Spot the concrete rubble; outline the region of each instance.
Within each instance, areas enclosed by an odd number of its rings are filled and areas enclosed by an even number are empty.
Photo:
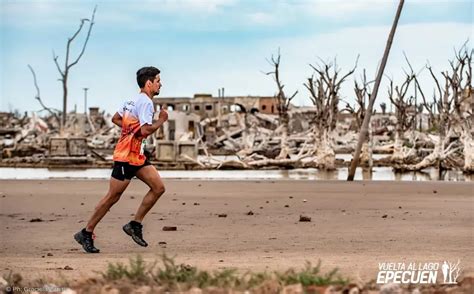
[[[326,148],[314,139],[317,132],[313,123],[315,112],[314,107],[298,107],[291,105],[289,109],[288,136],[284,138],[289,150],[284,158],[280,158],[282,137],[279,115],[275,113],[258,112],[258,105],[245,106],[239,103],[240,107],[217,113],[208,112],[206,116],[198,111],[185,111],[167,106],[170,120],[156,133],[148,139],[147,147],[153,156],[152,161],[157,167],[171,169],[209,169],[304,168],[309,167],[327,169],[348,165],[347,161],[332,159],[335,164],[321,166],[317,151]],[[113,149],[120,135],[120,129],[112,124],[110,114],[99,112],[98,108],[91,108],[88,114],[69,112],[64,130],[60,132],[57,120],[50,116],[41,117],[36,113],[22,115],[10,113],[0,113],[0,126],[1,166],[58,166],[67,167],[71,166],[106,167],[111,166]],[[371,150],[363,150],[361,166],[395,166],[390,155],[393,153],[397,123],[396,115],[392,113],[375,113],[372,117],[370,142]],[[430,127],[428,115],[422,113],[417,116],[416,127],[406,131],[403,144],[416,151],[412,156],[403,157],[404,164],[414,164],[430,153],[437,139],[435,135],[426,133]],[[327,134],[327,141],[334,153],[350,154],[354,149],[357,142],[358,129],[355,114],[339,112],[335,130]],[[462,167],[462,152],[458,152],[451,162],[451,167]],[[383,159],[371,160],[371,153],[388,154]],[[255,104],[254,99],[247,99],[246,102]]]

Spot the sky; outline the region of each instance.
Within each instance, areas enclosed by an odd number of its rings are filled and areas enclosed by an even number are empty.
[[[62,109],[62,89],[59,73],[53,61],[53,50],[58,56],[59,64],[63,67],[67,40],[78,29],[81,19],[91,17],[93,9],[97,6],[94,26],[85,52],[78,64],[71,68],[68,85],[69,93],[68,110],[84,111],[84,87],[88,88],[88,106],[96,106],[113,114],[123,100],[138,92],[135,75],[140,67],[152,65],[160,68],[162,82],[161,97],[191,97],[196,93],[207,93],[217,96],[219,88],[225,88],[225,96],[270,96],[276,93],[276,85],[272,78],[264,73],[274,70],[268,59],[281,52],[281,79],[288,94],[298,91],[294,105],[311,105],[308,92],[303,85],[313,73],[311,66],[336,61],[342,75],[353,68],[358,55],[359,59],[355,74],[347,79],[341,90],[342,99],[354,104],[354,79],[360,80],[364,68],[369,80],[375,79],[376,71],[381,59],[398,4],[396,0],[151,0],[132,1],[48,0],[0,0],[0,111],[38,111],[43,109],[35,98],[36,92],[28,64],[35,68],[42,99],[47,106]],[[403,55],[406,54],[419,77],[425,93],[431,93],[434,86],[427,70],[422,70],[428,61],[436,73],[449,69],[449,61],[465,42],[472,49],[474,8],[472,0],[406,0],[376,103],[388,102],[387,93],[388,77],[401,84],[408,66]],[[71,46],[71,58],[77,57],[86,33],[85,28]]]

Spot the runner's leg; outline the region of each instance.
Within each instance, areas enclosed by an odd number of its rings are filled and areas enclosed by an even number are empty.
[[[126,179],[121,181],[112,177],[111,176],[108,193],[103,197],[96,207],[94,212],[88,222],[86,227],[86,231],[92,232],[96,226],[109,210],[120,198],[122,194],[130,183],[130,180]]]
[[[136,174],[137,177],[150,187],[150,189],[145,196],[137,211],[135,215],[134,221],[141,223],[143,219],[148,212],[154,205],[160,197],[165,191],[165,188],[160,176],[156,168],[151,165],[147,165],[139,169]]]

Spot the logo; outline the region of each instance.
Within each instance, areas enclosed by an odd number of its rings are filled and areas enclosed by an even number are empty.
[[[459,276],[460,272],[460,268],[459,266],[460,262],[459,259],[457,263],[453,263],[445,261],[443,263],[441,267],[443,275],[443,284],[457,284],[457,279]]]
[[[402,284],[434,284],[438,283],[447,284],[457,284],[457,280],[460,274],[461,268],[459,259],[456,263],[444,260],[443,262],[409,263],[401,263],[385,262],[379,263],[379,271],[377,275],[377,284],[385,284],[389,283]]]

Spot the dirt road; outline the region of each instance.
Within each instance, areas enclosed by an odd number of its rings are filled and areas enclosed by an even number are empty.
[[[336,181],[202,181],[164,180],[168,190],[144,221],[144,235],[150,246],[142,249],[122,232],[121,226],[129,221],[147,189],[140,181],[134,180],[126,192],[96,229],[96,245],[102,252],[96,255],[85,254],[71,236],[82,228],[97,202],[106,193],[108,181],[72,180],[21,181],[0,180],[0,239],[0,265],[2,274],[13,270],[29,277],[62,275],[74,279],[105,270],[108,262],[124,261],[138,253],[151,262],[163,253],[176,257],[176,261],[210,269],[233,267],[243,270],[284,270],[290,267],[302,267],[305,261],[316,263],[320,259],[326,271],[337,266],[344,275],[365,281],[375,279],[379,262],[436,262],[460,260],[464,272],[474,272],[473,234],[474,183],[412,182],[357,182],[351,183]],[[174,232],[161,231],[163,226],[177,226],[178,230]],[[311,222],[299,222],[300,215],[311,216]],[[64,270],[67,265],[73,270]]]

